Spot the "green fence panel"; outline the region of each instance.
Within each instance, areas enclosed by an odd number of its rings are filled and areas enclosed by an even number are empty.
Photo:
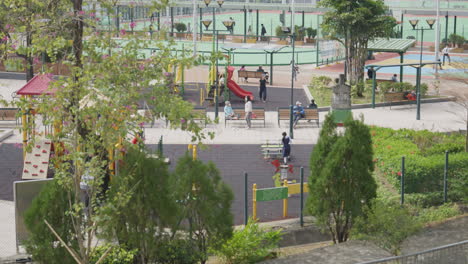
[[[288,198],[288,188],[286,187],[280,187],[276,188],[272,188],[258,189],[256,191],[256,200],[257,202],[264,201],[268,201],[279,200]]]

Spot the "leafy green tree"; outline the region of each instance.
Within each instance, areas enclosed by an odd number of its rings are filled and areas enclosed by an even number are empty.
[[[321,133],[326,137],[320,137],[316,148],[311,155],[311,176],[309,182],[310,193],[307,203],[307,207],[310,213],[316,217],[319,225],[328,229],[335,244],[346,241],[349,237],[349,233],[355,218],[362,214],[363,206],[368,205],[376,195],[377,186],[372,176],[374,168],[371,134],[368,127],[361,121],[349,119],[345,123],[345,131],[343,135],[337,135],[328,115]]]
[[[57,238],[50,230],[44,221],[45,220],[51,225],[56,227],[55,231],[59,234],[62,239],[72,248],[77,249],[77,245],[76,241],[73,237],[73,230],[71,218],[62,213],[70,210],[69,198],[72,198],[73,193],[66,189],[55,180],[46,185],[37,197],[33,201],[29,209],[26,211],[24,220],[26,227],[29,232],[29,237],[25,243],[26,251],[32,255],[35,261],[42,263],[58,264],[63,263],[73,263],[74,261],[72,257],[66,249],[59,242]]]
[[[173,228],[173,230],[178,230],[183,227],[188,234],[190,239],[196,244],[197,249],[200,253],[200,262],[205,263],[208,257],[207,253],[209,247],[217,248],[219,245],[232,236],[233,217],[230,210],[232,201],[234,196],[229,186],[223,182],[218,171],[213,163],[205,164],[199,160],[194,160],[188,155],[179,159],[175,171],[172,175],[172,184],[176,201],[179,203],[180,207],[178,227]]]
[[[387,15],[388,9],[385,5],[383,0],[321,0],[320,6],[332,9],[325,13],[322,25],[324,31],[329,33],[332,38],[337,40],[344,44],[346,51],[346,68],[348,77],[351,84],[363,81],[364,77],[364,67],[367,56],[367,48],[369,40],[379,37],[387,37],[391,35],[396,24],[396,20],[392,17]],[[362,96],[362,91],[357,95]]]
[[[165,243],[169,240],[169,235],[165,229],[170,227],[175,222],[176,210],[176,205],[170,194],[169,177],[168,165],[161,159],[150,157],[146,151],[131,147],[126,154],[118,176],[114,177],[111,190],[110,188],[108,202],[114,204],[115,207],[108,208],[104,214],[103,220],[100,224],[105,232],[108,239],[113,240],[115,235],[120,245],[139,250],[136,255],[139,263],[153,263],[157,262],[161,245]]]
[[[44,30],[56,29],[63,25],[64,34],[51,35],[46,41],[31,41],[31,50],[53,50],[57,47],[72,46],[70,50],[64,49],[63,57],[71,72],[69,76],[60,78],[52,82],[51,87],[55,92],[53,99],[44,97],[28,100],[20,100],[16,105],[24,108],[34,103],[39,114],[45,114],[48,118],[43,121],[44,125],[53,125],[61,131],[48,136],[55,144],[56,155],[50,159],[55,168],[55,177],[63,187],[71,192],[69,199],[70,209],[61,211],[64,217],[68,216],[73,224],[71,235],[78,248],[70,253],[82,264],[88,264],[95,245],[96,233],[102,226],[105,213],[121,206],[114,203],[106,203],[105,187],[110,177],[115,171],[114,164],[118,163],[128,144],[123,140],[129,135],[134,135],[141,131],[141,125],[151,120],[138,114],[138,101],[145,100],[156,118],[165,118],[170,121],[171,128],[179,128],[183,124],[182,129],[193,133],[193,141],[200,141],[205,137],[200,128],[191,118],[192,105],[170,89],[164,81],[168,65],[184,65],[190,68],[196,61],[192,58],[178,58],[171,51],[173,43],[154,43],[160,50],[146,59],[142,51],[150,45],[148,40],[121,32],[122,39],[116,40],[111,37],[117,32],[105,33],[94,31],[97,23],[94,7],[95,1],[73,0],[55,0],[65,11],[49,21]],[[80,197],[82,191],[79,184],[84,180],[84,176],[92,176],[91,180],[87,180],[89,200],[89,205],[78,199],[71,199],[70,197]],[[114,18],[117,1],[111,0],[102,0],[98,3]],[[51,17],[43,10],[49,8],[44,4],[30,21],[42,21]],[[124,204],[131,197],[130,193],[122,193],[120,203]],[[26,7],[18,9],[19,15],[28,15],[30,11]],[[4,0],[21,4],[27,1],[11,0]],[[53,63],[59,56],[50,56]],[[51,229],[58,229],[57,225],[51,224]],[[28,24],[19,24],[21,28]]]

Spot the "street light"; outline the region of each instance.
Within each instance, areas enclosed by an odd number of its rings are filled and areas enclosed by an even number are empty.
[[[216,66],[215,87],[215,92],[214,96],[215,106],[215,119],[218,118],[218,89],[219,85],[218,64],[218,59],[216,56]],[[218,52],[218,40],[217,42],[218,37],[217,36],[216,23],[215,14],[216,8],[214,5],[213,10],[213,20],[212,18],[213,26],[213,54],[214,54]],[[208,20],[203,20],[202,22],[205,26],[207,30],[212,21],[208,22]],[[217,0],[217,2],[220,8],[221,8],[224,2],[224,0]],[[212,1],[210,0],[203,0],[207,8]],[[216,39],[216,51],[215,48],[215,37]]]
[[[293,109],[294,101],[293,103],[294,85],[295,64],[294,56],[295,54],[295,33],[293,30],[291,34],[291,28],[287,27],[281,27],[282,31],[286,34],[290,34],[292,47],[292,51],[291,70],[291,87],[290,108],[290,132],[289,130],[290,138],[292,139],[294,138],[293,129]]]
[[[409,22],[413,28],[413,30],[420,30],[421,32],[421,41],[420,54],[420,58],[419,67],[416,68],[417,72],[416,79],[416,83],[417,107],[416,120],[420,120],[420,93],[421,77],[422,59],[423,45],[424,31],[427,30],[433,30],[432,28],[436,20],[434,19],[427,19],[426,21],[429,26],[429,28],[425,28],[419,27],[421,28],[416,28],[417,25],[419,21],[418,19],[412,19],[414,20],[409,20]]]

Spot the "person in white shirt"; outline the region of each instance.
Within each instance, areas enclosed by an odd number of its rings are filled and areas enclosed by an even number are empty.
[[[247,127],[245,128],[250,129],[251,127],[252,109],[252,104],[251,100],[249,96],[246,96],[245,99],[246,103],[245,104],[245,118],[247,123]]]
[[[443,65],[445,65],[445,57],[447,57],[449,62],[449,66],[451,62],[451,60],[449,54],[449,50],[448,46],[445,46],[443,50],[442,49],[443,55]]]

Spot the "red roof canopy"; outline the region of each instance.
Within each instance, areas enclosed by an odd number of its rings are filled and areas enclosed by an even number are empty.
[[[53,90],[49,89],[49,84],[53,79],[52,80],[52,75],[48,74],[39,74],[35,76],[34,76],[27,84],[17,91],[17,95],[39,95],[46,94],[50,95],[55,94],[55,90]]]

